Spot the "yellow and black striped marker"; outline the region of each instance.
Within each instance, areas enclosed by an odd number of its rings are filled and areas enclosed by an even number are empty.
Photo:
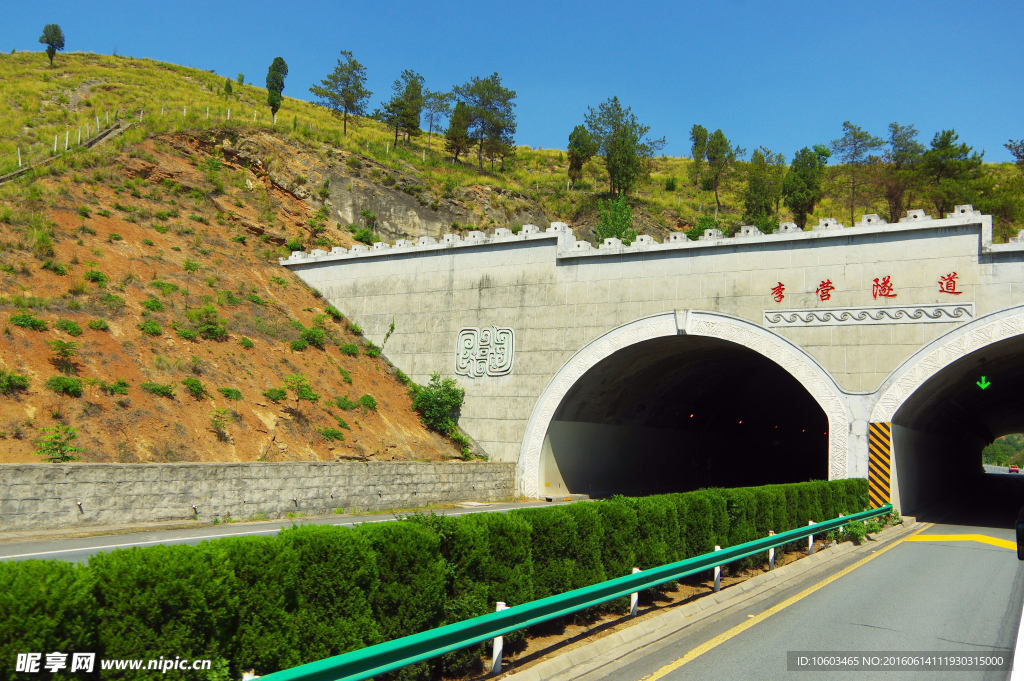
[[[869,423],[869,496],[872,507],[876,508],[890,502],[890,472],[891,450],[891,424],[887,422]]]

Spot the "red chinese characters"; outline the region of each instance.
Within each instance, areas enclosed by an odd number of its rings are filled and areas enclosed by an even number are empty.
[[[941,276],[939,279],[940,292],[956,295],[960,295],[963,291],[957,291],[956,287],[958,275],[955,271],[945,276]]]
[[[772,288],[771,292],[775,302],[780,303],[785,298],[784,293],[785,289],[784,285],[779,281],[776,286]]]
[[[876,278],[873,282],[872,292],[873,298],[883,297],[887,298],[896,297],[897,295],[894,291],[890,276],[885,276],[880,279]]]
[[[816,293],[821,301],[826,301],[830,300],[830,294],[835,288],[830,279],[822,281],[818,288],[816,289]]]

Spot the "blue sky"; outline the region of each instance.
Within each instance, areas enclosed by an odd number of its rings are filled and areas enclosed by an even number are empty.
[[[797,149],[837,138],[846,119],[882,137],[891,121],[917,126],[925,143],[940,129],[953,128],[990,161],[1012,160],[1002,143],[1024,137],[1024,92],[1020,28],[1024,23],[1024,4],[1007,2],[754,2],[750,0],[657,3],[553,2],[228,2],[16,2],[3,0],[0,50],[41,50],[37,40],[45,23],[60,23],[70,51],[112,52],[193,66],[233,77],[239,72],[261,86],[273,57],[282,56],[290,67],[284,95],[310,99],[308,88],[332,70],[341,49],[351,50],[367,68],[374,106],[388,95],[391,83],[405,67],[420,72],[430,89],[443,89],[496,71],[517,94],[518,143],[564,150],[570,130],[582,120],[586,108],[615,94],[651,127],[652,136],[667,138],[666,154],[688,154],[688,131],[695,122],[723,132],[748,152],[761,144],[790,158]]]

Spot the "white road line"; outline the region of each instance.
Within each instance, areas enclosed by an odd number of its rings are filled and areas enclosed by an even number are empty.
[[[1024,630],[1024,610],[1022,610],[1022,619],[1018,629],[1014,654],[1014,659],[1013,666],[1010,677],[1010,681],[1024,681],[1024,636],[1022,636],[1022,630]]]
[[[96,551],[100,550],[157,544],[169,544],[197,540],[275,533],[288,528],[280,527],[273,529],[254,531],[186,537],[144,541],[112,545],[96,546],[86,546],[75,548],[11,555],[6,556],[0,555],[0,561],[19,558],[85,551]],[[355,521],[344,523],[325,523],[326,526],[352,526],[357,524],[387,522],[395,520],[393,517],[375,520]],[[444,515],[457,516],[474,513],[501,512],[514,509],[482,509],[478,511],[465,511],[457,513],[449,513]]]

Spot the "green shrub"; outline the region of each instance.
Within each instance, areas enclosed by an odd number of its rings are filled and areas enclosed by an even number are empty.
[[[105,306],[116,312],[122,309],[126,306],[125,300],[116,294],[108,293],[104,293],[100,298],[100,303]]]
[[[149,284],[160,291],[163,296],[167,296],[179,290],[178,285],[172,283],[160,281],[153,281]]]
[[[142,244],[145,245],[149,246],[153,246],[156,244],[151,240],[147,238],[146,238],[142,240]]]
[[[164,303],[158,299],[154,298],[149,298],[141,302],[142,307],[152,312],[162,312],[166,310]]]
[[[326,340],[326,332],[321,328],[305,328],[300,335],[301,340],[312,346],[322,350],[324,349]]]
[[[380,585],[372,600],[374,614],[384,640],[392,640],[438,627],[445,623],[444,610],[444,591],[446,582],[445,563],[440,554],[438,535],[427,528],[413,523],[394,522],[359,525],[357,531],[368,539],[376,556]],[[402,678],[411,679],[423,676],[429,662],[402,669]]]
[[[285,244],[286,248],[290,251],[304,251],[304,242],[299,238],[297,237],[290,240]]]
[[[308,347],[308,343],[302,339],[298,339],[290,342],[290,348],[293,352],[302,351]]]
[[[239,342],[242,347],[247,349],[251,349],[256,346],[253,341],[248,338],[243,336]]]
[[[222,387],[217,390],[228,399],[236,401],[241,401],[243,398],[243,394],[238,389],[232,388],[226,388]]]
[[[186,315],[194,325],[197,332],[205,339],[210,340],[221,341],[225,340],[228,336],[226,325],[226,320],[222,319],[217,316],[217,310],[211,303],[204,306],[188,311]]]
[[[353,234],[353,239],[366,245],[371,246],[376,242],[382,240],[374,234],[370,229],[364,227],[361,228]]]
[[[339,430],[334,428],[326,427],[319,431],[324,438],[329,441],[344,441],[344,434]]]
[[[237,235],[237,236],[231,237],[231,241],[242,244],[242,245],[246,245],[247,236]]]
[[[245,298],[251,302],[261,306],[266,306],[266,301],[262,299],[254,293],[245,294]]]
[[[329,315],[336,321],[342,321],[344,318],[343,314],[335,307],[332,305],[327,305],[325,309],[325,313]]]
[[[149,381],[142,383],[140,387],[147,392],[160,396],[168,398],[173,398],[176,394],[173,390],[173,386],[169,384],[161,384]]]
[[[146,321],[138,325],[139,330],[148,335],[153,336],[162,335],[162,330],[158,322],[154,320],[146,320]]]
[[[46,321],[35,317],[32,313],[22,312],[9,317],[10,324],[36,331],[45,331],[49,328]]]
[[[130,385],[125,379],[118,379],[114,382],[109,384],[105,382],[100,382],[99,387],[105,394],[110,395],[118,394],[121,395],[127,395]]]
[[[380,347],[376,346],[373,342],[369,340],[365,340],[363,344],[365,354],[370,357],[378,357],[382,351]]]
[[[26,390],[29,384],[29,380],[28,376],[15,373],[4,369],[0,369],[0,394],[7,395],[20,390]]]
[[[344,368],[339,366],[338,369],[342,376],[344,381],[349,384],[352,384],[352,379],[350,373]]]
[[[93,330],[102,331],[109,331],[109,325],[107,321],[103,319],[95,319],[88,322],[88,327]]]
[[[0,659],[14,660],[18,653],[60,651],[94,651],[98,649],[97,634],[101,627],[94,591],[94,580],[91,566],[59,561],[28,560],[0,562]],[[12,670],[7,673],[8,678],[25,678]]]
[[[109,280],[109,277],[105,274],[97,270],[87,270],[83,275],[84,279],[93,283],[97,284],[98,287],[104,287]]]
[[[413,409],[419,413],[421,422],[430,429],[446,435],[456,427],[459,412],[464,400],[465,390],[458,387],[456,380],[452,378],[441,379],[440,374],[435,372],[431,376],[430,382],[425,386],[414,385],[412,389],[413,395]]]
[[[343,344],[338,347],[342,354],[349,356],[358,356],[359,353],[358,348],[355,344]]]
[[[201,400],[209,394],[200,380],[193,377],[190,377],[183,379],[181,383],[196,400]]]
[[[60,276],[65,276],[68,272],[67,268],[62,264],[48,258],[41,266],[41,269],[50,271]]]
[[[119,234],[114,233],[110,233],[108,236],[108,241],[112,242],[117,241],[123,240],[123,236],[122,238]]]
[[[263,396],[274,402],[279,402],[287,397],[287,393],[285,389],[281,388],[271,388],[263,393]]]
[[[340,396],[335,399],[335,404],[341,409],[346,410],[350,410],[356,408],[360,406],[360,402],[351,400],[346,396]]]
[[[196,341],[199,337],[198,332],[176,325],[175,330],[177,336],[185,340],[192,341]]]
[[[368,410],[372,411],[376,411],[377,407],[377,402],[372,396],[368,394],[363,394],[359,399],[359,403]]]
[[[83,331],[78,323],[72,320],[64,319],[60,319],[53,325],[58,329],[63,331],[74,337],[81,336]]]
[[[81,397],[82,393],[82,379],[63,376],[55,376],[46,381],[45,386],[49,389],[59,394],[65,394],[72,397]]]

